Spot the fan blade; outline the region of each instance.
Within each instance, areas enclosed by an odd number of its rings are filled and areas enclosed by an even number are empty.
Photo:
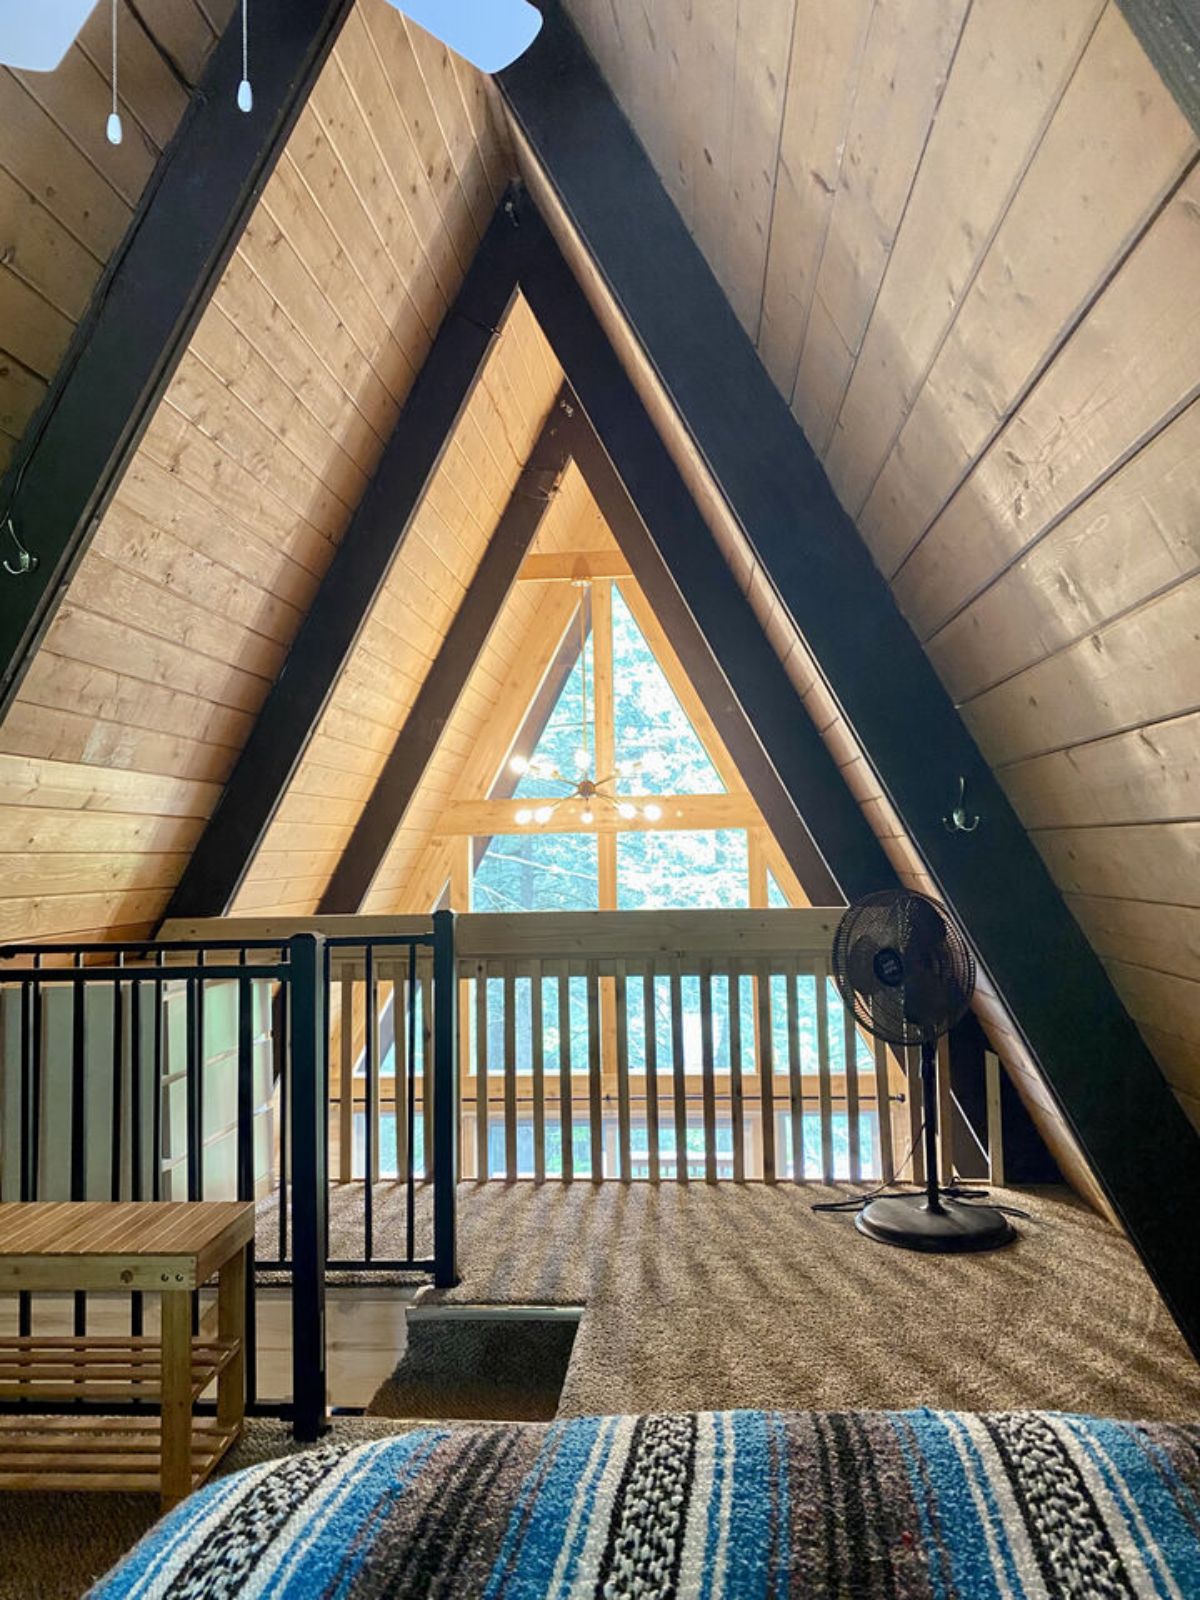
[[[846,956],[846,975],[854,990],[863,997],[870,998],[880,987],[874,964],[881,945],[868,934],[863,934],[853,939]]]
[[[56,69],[92,10],[96,0],[27,0],[22,4],[7,3],[0,7],[0,65],[28,71],[47,72]]]
[[[489,74],[498,72],[512,63],[532,44],[542,26],[542,14],[526,0],[401,0],[389,0],[394,6],[480,70]]]

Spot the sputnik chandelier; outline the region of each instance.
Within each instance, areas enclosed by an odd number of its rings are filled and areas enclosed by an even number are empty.
[[[561,806],[579,803],[579,822],[586,827],[594,824],[599,816],[628,822],[661,820],[662,807],[653,801],[638,804],[618,794],[615,790],[620,778],[636,775],[642,763],[635,761],[618,762],[613,772],[594,777],[596,761],[594,721],[589,712],[589,686],[586,646],[587,641],[586,606],[581,598],[579,609],[580,650],[581,741],[573,753],[574,775],[568,776],[546,757],[515,755],[509,763],[510,771],[516,775],[562,786],[564,792],[559,796],[516,810],[515,821],[521,827],[549,824]],[[591,589],[587,583],[578,585],[582,589]]]

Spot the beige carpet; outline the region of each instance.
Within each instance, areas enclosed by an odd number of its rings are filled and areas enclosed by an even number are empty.
[[[546,1185],[496,1183],[460,1189],[460,1286],[443,1297],[453,1301],[584,1304],[559,1407],[561,1415],[742,1406],[841,1408],[932,1406],[978,1410],[1044,1407],[1167,1420],[1200,1418],[1200,1373],[1128,1244],[1062,1190],[1003,1197],[1034,1212],[1012,1249],[981,1257],[924,1258],[873,1244],[855,1233],[851,1217],[812,1213],[815,1188]],[[138,1496],[0,1496],[0,1600],[73,1600],[150,1525],[154,1503]],[[234,1468],[291,1448],[284,1425],[256,1421],[229,1465]],[[352,1237],[362,1192],[334,1190],[333,1237]],[[368,1436],[405,1429],[404,1422],[336,1420],[336,1432]],[[390,1186],[380,1186],[381,1249],[399,1210]]]
[[[1062,1190],[1002,1196],[1034,1213],[1014,1247],[981,1257],[928,1257],[876,1245],[855,1232],[851,1216],[813,1213],[816,1187],[545,1186],[493,1184],[460,1188],[460,1286],[445,1297],[463,1301],[585,1304],[559,1407],[561,1415],[727,1407],[888,1408],[926,1405],[964,1409],[1055,1408],[1152,1419],[1200,1419],[1200,1372],[1131,1248],[1107,1225]]]

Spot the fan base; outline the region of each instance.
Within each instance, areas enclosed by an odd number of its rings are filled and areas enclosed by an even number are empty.
[[[856,1224],[858,1230],[876,1242],[927,1253],[963,1253],[985,1251],[1003,1247],[1019,1237],[1007,1217],[994,1207],[942,1198],[936,1211],[930,1208],[926,1193],[917,1194],[883,1197],[872,1202],[857,1213]]]

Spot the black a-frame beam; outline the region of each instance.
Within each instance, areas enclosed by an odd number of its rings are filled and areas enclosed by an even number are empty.
[[[0,486],[0,534],[6,566],[0,574],[0,718],[5,713],[204,309],[339,33],[354,0],[255,0],[253,27],[265,46],[255,54],[253,112],[246,116],[236,106],[237,85],[242,73],[240,24],[236,13],[219,43],[71,342],[69,349]]]
[[[557,0],[547,0],[543,30],[531,50],[499,78],[523,141],[710,473],[935,881],[961,921],[1097,1177],[1193,1349],[1200,1349],[1200,1142],[910,628],[628,124]],[[562,290],[539,295],[531,273],[522,285],[602,439],[620,432],[620,402],[600,381],[590,390],[559,325]],[[948,832],[942,824],[964,780],[982,824],[972,833]],[[538,224],[530,206],[527,236]]]
[[[560,394],[521,473],[458,610],[420,688],[318,905],[318,915],[358,912],[361,907],[497,621],[524,559],[542,524],[571,456],[565,434],[568,417]]]

